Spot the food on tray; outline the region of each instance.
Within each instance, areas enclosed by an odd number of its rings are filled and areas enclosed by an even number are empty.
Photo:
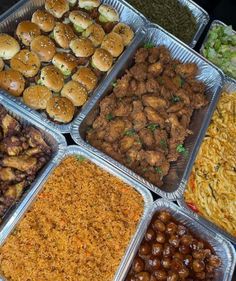
[[[203,51],[203,55],[208,59],[221,68],[227,75],[231,76],[236,79],[236,32],[232,30],[232,26],[214,25],[209,32],[207,40],[204,44]]]
[[[70,44],[71,40],[75,38],[75,34],[71,26],[70,25],[58,22],[55,26],[53,30],[53,34],[52,37],[56,42],[59,46],[65,49],[68,49]]]
[[[62,73],[65,76],[69,76],[77,69],[78,63],[76,57],[68,53],[56,53],[52,60],[53,65],[59,69]]]
[[[139,0],[128,0],[128,2],[141,12],[151,21],[158,24],[165,29],[183,41],[188,44],[191,42],[198,28],[196,20],[186,4],[184,6],[180,1],[174,0],[149,0],[145,1]]]
[[[101,48],[97,48],[95,51],[94,55],[92,57],[92,66],[102,72],[107,72],[112,66],[113,62],[113,58],[111,54],[106,50]]]
[[[19,23],[16,30],[16,34],[19,39],[25,46],[29,46],[33,39],[40,35],[40,28],[36,24],[32,22],[27,20],[28,21],[23,21]]]
[[[32,108],[37,110],[41,110],[46,109],[47,103],[51,97],[52,96],[52,92],[46,87],[42,85],[32,85],[25,89],[23,93],[23,100],[25,104]]]
[[[72,77],[73,80],[78,82],[85,87],[88,92],[90,92],[94,90],[97,84],[97,77],[93,71],[89,68],[87,67],[83,67],[83,66],[78,69],[78,70]]]
[[[37,54],[34,52],[27,49],[22,49],[24,50],[20,50],[10,61],[10,67],[14,70],[18,71],[23,74],[26,78],[30,78],[35,76],[38,72],[40,68],[41,63],[39,58]]]
[[[7,34],[1,33],[0,34],[0,57],[5,60],[8,60],[15,56],[19,51],[20,50],[20,46],[16,39]]]
[[[0,87],[5,90],[7,91],[14,96],[19,96],[23,93],[25,86],[25,82],[24,78],[21,73],[15,70],[11,69],[7,70],[5,70],[0,72]]]
[[[62,123],[69,123],[73,118],[75,112],[75,108],[72,102],[68,99],[64,97],[56,96],[52,96],[47,103],[46,111],[50,118],[54,121]]]
[[[102,43],[105,36],[105,32],[101,25],[97,24],[98,23],[93,23],[87,28],[86,29],[82,34],[85,38],[86,37],[91,40],[94,46],[97,47]]]
[[[124,46],[122,37],[118,34],[114,32],[112,32],[108,34],[104,37],[103,43],[102,41],[101,48],[102,48],[108,51],[113,57],[117,57],[120,56],[124,49]]]
[[[74,53],[76,57],[88,58],[88,57],[92,56],[95,50],[92,42],[90,39],[81,37],[82,38],[77,38],[73,39],[70,43],[70,47],[73,52]]]
[[[163,46],[154,47],[149,43],[143,48],[138,49],[135,56],[135,63],[114,85],[113,92],[100,101],[100,110],[99,114],[95,119],[91,127],[88,128],[86,138],[89,143],[137,173],[157,186],[163,185],[163,177],[167,175],[169,171],[171,162],[177,161],[180,155],[187,157],[188,152],[184,145],[185,138],[193,132],[189,129],[192,113],[197,109],[204,107],[208,102],[205,93],[205,85],[195,79],[199,69],[195,63],[185,63],[172,59],[169,50]]]
[[[51,14],[55,17],[59,19],[60,18],[67,12],[69,11],[69,4],[67,0],[45,0],[45,9]]]
[[[86,89],[78,82],[71,80],[65,84],[61,92],[61,95],[64,97],[68,98],[74,105],[75,106],[82,106],[86,101],[88,97],[88,93]]]
[[[236,179],[235,175],[236,169],[235,165],[236,161],[236,137],[235,124],[236,102],[236,93],[231,93],[231,94],[224,92],[222,94],[203,142],[195,162],[184,196],[186,202],[190,208],[217,225],[222,228],[236,238],[236,218],[235,216],[236,208],[235,204],[236,200],[235,185],[236,187]]]
[[[38,84],[46,86],[49,90],[56,92],[60,92],[64,84],[64,79],[63,75],[60,71],[59,69],[52,65],[47,65],[49,66],[46,66],[41,69],[40,80],[38,80]]]
[[[36,10],[33,14],[31,20],[33,23],[37,24],[40,29],[44,32],[51,32],[53,29],[55,25],[55,19],[51,14],[44,10]]]
[[[119,15],[116,10],[112,7],[108,5],[104,4],[103,4],[99,6],[98,10],[100,15],[99,16],[99,21],[102,22],[106,23],[107,22],[118,22],[119,20]]]
[[[85,12],[77,10],[73,10],[75,11],[70,12],[69,17],[69,19],[72,23],[76,31],[81,33],[82,32],[88,28],[89,26],[93,24],[93,21],[91,17]]]
[[[35,52],[39,57],[42,63],[43,62],[50,62],[54,56],[56,52],[56,48],[54,42],[48,37],[44,35],[42,35],[37,37],[32,40],[30,45],[31,51]]]
[[[46,163],[49,159],[51,154],[51,149],[44,139],[39,130],[29,126],[24,126],[9,114],[4,107],[0,104],[0,154],[1,152],[0,161],[0,222],[7,211],[13,204],[15,204],[22,194],[30,185],[34,180],[38,172]]]
[[[100,0],[79,0],[78,3],[79,7],[86,10],[92,10],[98,7],[99,7],[100,3]]]
[[[213,250],[209,244],[193,234],[185,225],[175,220],[175,219],[168,211],[164,210],[156,212],[147,230],[138,252],[134,260],[126,281],[138,280],[147,281],[166,280],[170,281],[185,280],[215,280],[215,270],[221,265],[221,261],[219,257],[215,255]]]
[[[113,32],[114,32],[120,35],[122,38],[124,46],[125,46],[129,45],[132,40],[134,36],[134,32],[133,31],[129,26],[124,23],[119,23],[113,28]]]
[[[0,71],[2,71],[4,69],[5,65],[5,64],[2,58],[0,56]]]
[[[128,245],[135,232],[143,212],[143,200],[140,194],[132,188],[117,178],[101,169],[79,155],[68,157],[62,161],[49,178],[31,209],[25,216],[16,229],[0,250],[0,271],[6,279],[14,281],[24,281],[30,276],[31,281],[38,281],[41,275],[46,280],[65,280],[69,278],[72,281],[83,281],[94,280],[105,281],[112,280]]]

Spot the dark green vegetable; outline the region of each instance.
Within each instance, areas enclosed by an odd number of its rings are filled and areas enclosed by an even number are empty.
[[[197,30],[197,25],[196,21],[188,7],[182,5],[176,0],[145,0],[147,1],[139,0],[126,0],[133,6],[147,17],[149,20],[158,24],[171,33],[183,41],[188,44],[192,41],[193,37]]]
[[[114,116],[110,113],[106,115],[107,122],[108,121],[112,121],[114,118]]]
[[[155,167],[155,171],[159,174],[162,174],[162,169],[159,167]]]
[[[172,100],[171,98],[172,103],[176,103],[180,101],[181,100],[179,96],[174,96],[176,95],[172,96]]]
[[[183,146],[185,145],[181,144],[177,146],[176,151],[186,157],[188,156],[188,150]]]
[[[150,124],[146,127],[153,132],[158,128],[159,128],[159,125],[157,124],[151,123],[153,124]]]
[[[156,45],[150,42],[148,42],[144,44],[144,48],[149,49],[156,47],[154,46]]]
[[[134,136],[136,133],[137,132],[133,129],[131,129],[124,132],[125,137],[126,136]]]

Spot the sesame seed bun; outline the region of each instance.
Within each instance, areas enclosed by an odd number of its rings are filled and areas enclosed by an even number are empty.
[[[57,18],[61,18],[68,10],[69,12],[69,4],[67,0],[45,0],[45,9],[51,14],[55,17]]]
[[[75,81],[71,80],[65,84],[61,92],[61,95],[64,97],[68,98],[74,105],[75,106],[81,106],[86,102],[88,97],[88,93],[86,89],[79,83]]]
[[[40,68],[40,60],[38,56],[35,52],[30,51],[26,49],[24,49],[20,51],[10,60],[10,65],[12,69],[19,71],[21,73],[26,77],[34,77],[38,72]]]
[[[113,32],[114,32],[120,35],[122,38],[124,46],[130,45],[129,44],[132,40],[134,36],[134,33],[130,26],[127,25],[123,23],[119,23],[113,28]]]
[[[1,71],[0,74],[0,87],[8,92],[12,95],[17,97],[21,95],[24,90],[25,86],[25,81],[21,73],[12,69],[7,69],[9,70]]]
[[[102,4],[98,9],[98,10],[100,14],[99,18],[100,22],[118,22],[119,20],[119,16],[116,10],[112,7],[108,5],[104,4]]]
[[[114,32],[110,32],[112,33],[107,34],[104,39],[101,45],[101,49],[102,48],[106,50],[114,57],[118,57],[123,52],[124,48],[122,37],[118,34]]]
[[[60,71],[59,69],[52,65],[48,65],[50,66],[46,66],[41,69],[40,79],[38,82],[38,84],[46,86],[49,90],[56,92],[60,92],[64,84],[64,79],[63,75]]]
[[[53,35],[54,39],[60,47],[65,48],[63,49],[68,49],[69,47],[69,45],[72,39],[75,38],[75,35],[72,28],[68,25],[63,23],[56,23],[56,25],[53,31]]]
[[[98,81],[97,77],[93,71],[90,68],[86,67],[80,67],[78,70],[72,77],[73,80],[79,82],[82,86],[86,88],[88,92],[91,92],[96,86]]]
[[[77,60],[73,55],[65,53],[56,53],[52,60],[53,65],[59,69],[63,74],[63,75],[67,76],[71,75],[72,71],[77,67]]]
[[[82,32],[92,24],[93,22],[92,18],[86,13],[82,11],[75,10],[75,11],[70,12],[69,16],[69,20],[73,23],[74,27],[75,28],[77,32]]]
[[[53,29],[55,25],[55,20],[53,16],[51,14],[44,10],[36,10],[33,14],[31,20],[33,23],[37,24],[40,29],[45,32],[51,32]]]
[[[62,123],[69,123],[73,118],[75,112],[75,108],[72,102],[68,99],[64,97],[54,96],[50,98],[47,104],[46,111],[49,116],[55,121]]]
[[[17,36],[22,42],[25,46],[30,46],[30,44],[33,39],[41,34],[40,29],[36,24],[30,21],[23,21],[19,23],[16,30],[16,34]]]
[[[97,48],[93,56],[92,57],[92,63],[93,67],[94,67],[103,72],[104,72],[108,71],[111,67],[113,63],[113,58],[111,54],[106,50],[101,48]]]
[[[90,10],[96,8],[100,5],[100,0],[79,0],[79,4],[78,2],[79,7],[83,9]]]
[[[102,42],[105,36],[105,32],[101,25],[95,23],[91,25],[83,32],[83,36],[90,39],[95,47],[98,47]]]
[[[19,44],[14,38],[7,34],[1,33],[0,34],[0,57],[3,59],[8,60],[12,58],[15,54],[19,52],[20,48],[20,46]]]
[[[94,48],[93,44],[91,40],[87,38],[75,38],[77,39],[73,39],[70,43],[70,47],[73,52],[76,56],[77,57],[82,57],[86,58],[92,56],[94,52]]]
[[[52,94],[50,90],[46,87],[42,85],[34,85],[25,89],[23,93],[23,100],[25,104],[34,109],[38,110],[42,109],[46,109],[47,103],[50,98],[51,98]]]
[[[42,62],[47,62],[51,61],[54,55],[55,55],[56,49],[54,42],[48,37],[44,35],[41,35],[32,40],[30,47],[32,51],[34,51],[39,57]]]

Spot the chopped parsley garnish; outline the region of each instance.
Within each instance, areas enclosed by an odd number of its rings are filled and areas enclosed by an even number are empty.
[[[124,133],[125,136],[134,136],[136,133],[137,132],[133,129],[128,129],[130,130],[126,130]]]
[[[146,127],[153,132],[158,128],[159,128],[159,125],[157,124],[151,123],[153,124],[150,124]]]
[[[162,174],[162,169],[159,167],[155,167],[155,171],[159,174]]]
[[[112,121],[114,118],[114,116],[110,113],[106,115],[106,120],[108,121]]]
[[[167,148],[167,143],[165,139],[161,139],[160,141],[160,145],[162,149],[166,150]]]
[[[181,101],[180,97],[178,96],[174,96],[176,95],[172,96],[172,100],[171,98],[172,103],[176,103]]]
[[[184,79],[183,79],[180,77],[178,77],[178,81],[177,79],[179,87],[181,87],[182,89],[182,87],[185,83]]]
[[[185,145],[181,144],[177,146],[176,151],[181,154],[185,156],[185,157],[188,156],[188,150],[183,146]]]
[[[156,45],[150,42],[148,42],[144,44],[144,48],[149,49],[156,47],[154,46]]]
[[[84,156],[80,155],[76,155],[76,160],[80,162],[83,162],[86,158]]]

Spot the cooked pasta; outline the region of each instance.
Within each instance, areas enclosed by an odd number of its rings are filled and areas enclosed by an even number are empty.
[[[189,207],[196,211],[201,215],[225,230],[232,235],[236,237],[236,152],[236,129],[235,125],[236,117],[236,93],[229,94],[223,91],[205,138],[201,147],[193,168],[187,187],[185,194],[185,200]]]

